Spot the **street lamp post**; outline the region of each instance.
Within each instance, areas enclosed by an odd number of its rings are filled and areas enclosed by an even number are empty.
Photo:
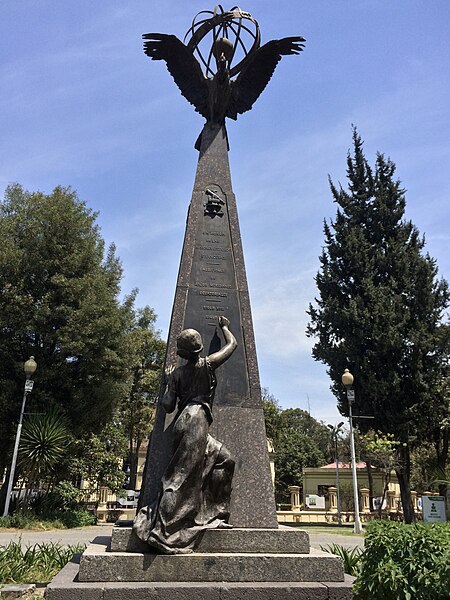
[[[335,458],[336,468],[336,481],[337,499],[338,521],[338,526],[342,525],[341,509],[340,494],[339,471],[339,463],[338,452],[337,437],[344,423],[340,422],[337,426],[328,425],[332,433],[333,438],[334,442]]]
[[[33,385],[32,375],[33,375],[37,368],[37,364],[32,355],[24,364],[24,369],[26,377],[19,422],[17,428],[10,473],[6,495],[3,517],[8,516],[15,471],[20,440],[24,413],[27,396],[28,393],[32,391]]]
[[[350,445],[352,470],[355,515],[354,522],[354,532],[358,534],[362,532],[362,527],[360,519],[359,506],[358,489],[356,465],[353,425],[352,406],[355,398],[355,394],[352,385],[354,380],[353,376],[347,368],[342,376],[342,384],[346,387],[349,410]]]

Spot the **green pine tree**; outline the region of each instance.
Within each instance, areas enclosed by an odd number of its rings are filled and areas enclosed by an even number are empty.
[[[336,218],[329,224],[324,222],[325,244],[320,260],[321,267],[316,279],[319,295],[309,309],[310,321],[307,334],[317,338],[312,357],[326,364],[341,415],[349,414],[346,396],[340,378],[346,367],[353,373],[356,399],[353,413],[373,416],[374,420],[358,422],[361,429],[373,428],[386,434],[391,433],[398,442],[399,464],[397,469],[405,518],[408,522],[414,518],[409,490],[411,444],[430,433],[432,417],[424,428],[423,413],[431,414],[438,398],[434,391],[442,373],[442,356],[438,351],[438,327],[449,298],[445,280],[437,280],[437,263],[424,250],[424,240],[411,222],[404,220],[405,194],[398,180],[394,179],[395,164],[381,154],[377,155],[375,169],[371,169],[364,155],[362,141],[355,128],[353,135],[353,155],[349,153],[347,161],[348,191],[330,182],[333,198],[338,206]]]

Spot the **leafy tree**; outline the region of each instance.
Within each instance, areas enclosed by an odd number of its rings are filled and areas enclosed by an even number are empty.
[[[324,424],[317,421],[306,412],[300,409],[281,409],[277,400],[267,389],[263,387],[263,406],[267,436],[274,442],[275,456],[275,484],[277,499],[284,500],[288,496],[287,489],[289,485],[301,485],[303,478],[303,467],[318,467],[326,462],[323,450],[328,448],[329,430]]]
[[[354,500],[354,496],[353,485],[349,483],[340,483],[340,496],[342,508],[344,512],[349,513],[354,511],[355,507]],[[350,519],[350,515],[347,514],[347,521],[351,520]]]
[[[125,475],[122,468],[123,464],[123,459],[127,451],[127,441],[124,431],[119,422],[113,420],[104,427],[98,434],[94,433],[86,434],[74,442],[74,452],[70,459],[69,470],[73,480],[82,478],[89,483],[96,486],[97,492],[100,487],[108,487],[113,493],[121,493],[125,483]]]
[[[366,460],[370,460],[370,464],[380,469],[383,474],[384,482],[381,502],[379,503],[378,510],[379,517],[381,518],[382,508],[389,486],[391,479],[391,474],[393,470],[399,467],[397,450],[400,443],[394,439],[393,434],[384,434],[371,430],[364,435],[358,437],[363,450]]]
[[[394,179],[395,165],[381,154],[377,154],[375,170],[370,167],[364,155],[362,141],[355,128],[353,135],[353,153],[347,157],[348,191],[330,182],[333,198],[338,206],[336,218],[329,224],[324,222],[325,244],[320,260],[321,267],[316,279],[319,295],[309,309],[310,321],[307,334],[317,337],[312,357],[327,364],[333,392],[337,398],[340,413],[348,415],[346,395],[341,382],[341,375],[346,367],[354,373],[356,398],[354,413],[374,416],[371,423],[360,422],[362,431],[370,426],[386,434],[392,433],[399,444],[398,448],[399,466],[397,470],[405,519],[409,522],[415,519],[409,489],[411,445],[429,434],[434,421],[424,419],[423,414],[431,415],[439,400],[435,386],[441,378],[443,368],[442,357],[439,351],[438,328],[443,312],[448,304],[448,289],[445,280],[438,281],[435,261],[423,252],[425,243],[414,224],[404,219],[405,195],[399,181]]]
[[[27,405],[37,412],[44,406],[47,411],[57,406],[67,418],[68,427],[75,436],[100,430],[110,420],[125,391],[124,383],[127,367],[124,337],[130,321],[130,301],[121,304],[118,299],[122,269],[112,244],[106,253],[96,220],[96,216],[70,188],[57,187],[49,194],[27,192],[19,184],[8,187],[0,207],[0,472],[9,464],[24,381],[22,363],[33,354],[38,364],[35,387]]]
[[[434,395],[433,410],[432,414],[426,413],[429,420],[429,427],[432,431],[432,436],[436,459],[436,466],[435,470],[437,475],[434,480],[440,480],[439,487],[439,493],[445,497],[447,494],[447,490],[450,484],[444,475],[449,470],[450,466],[449,456],[450,436],[450,326],[448,323],[441,325],[438,329],[438,337],[437,354],[441,357],[442,371],[441,376],[433,389]]]
[[[120,420],[124,428],[128,443],[127,462],[130,468],[130,479],[128,483],[129,489],[136,489],[136,484],[139,450],[144,440],[149,434],[152,429],[154,421],[156,402],[159,392],[161,376],[165,352],[165,343],[160,337],[160,332],[155,330],[154,324],[156,319],[154,311],[149,306],[133,312],[133,319],[126,337],[126,347],[130,372],[129,391],[125,396],[119,411]]]
[[[411,474],[411,489],[416,490],[420,496],[424,491],[431,491],[433,475],[437,469],[435,452],[433,446],[428,443],[413,448],[411,455],[411,461],[412,465]]]
[[[266,433],[267,437],[271,440],[276,451],[281,439],[282,433],[282,410],[277,399],[269,392],[268,388],[262,388],[262,400],[265,423]]]
[[[324,459],[323,455],[311,437],[306,434],[294,429],[291,429],[284,432],[280,445],[275,451],[275,480],[276,492],[281,496],[285,496],[288,486],[293,485],[301,485],[303,481],[303,469],[306,467],[318,467],[324,463]]]
[[[282,412],[281,422],[284,431],[300,433],[308,437],[317,449],[323,463],[333,461],[333,452],[330,443],[330,431],[325,424],[314,419],[307,411],[300,409],[287,409]],[[317,466],[312,464],[304,466]]]

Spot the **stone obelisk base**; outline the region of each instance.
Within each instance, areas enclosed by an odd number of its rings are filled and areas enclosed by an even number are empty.
[[[309,537],[304,531],[285,529],[272,530],[258,529],[211,530],[204,533],[194,553],[185,555],[163,555],[146,552],[129,528],[114,528],[112,537],[96,538],[79,559],[68,564],[49,584],[46,594],[47,600],[142,600],[150,598],[156,600],[350,600],[353,578],[345,575],[339,558],[331,554],[310,548]]]

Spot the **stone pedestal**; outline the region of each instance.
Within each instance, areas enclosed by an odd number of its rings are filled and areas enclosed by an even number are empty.
[[[337,556],[310,548],[308,533],[295,529],[260,529],[210,530],[204,532],[194,553],[185,555],[165,555],[143,552],[142,543],[135,538],[130,528],[116,528],[111,538],[96,538],[79,559],[68,564],[47,587],[46,600],[137,600],[151,598],[155,600],[238,600],[350,600],[353,578],[344,574],[342,563]]]

